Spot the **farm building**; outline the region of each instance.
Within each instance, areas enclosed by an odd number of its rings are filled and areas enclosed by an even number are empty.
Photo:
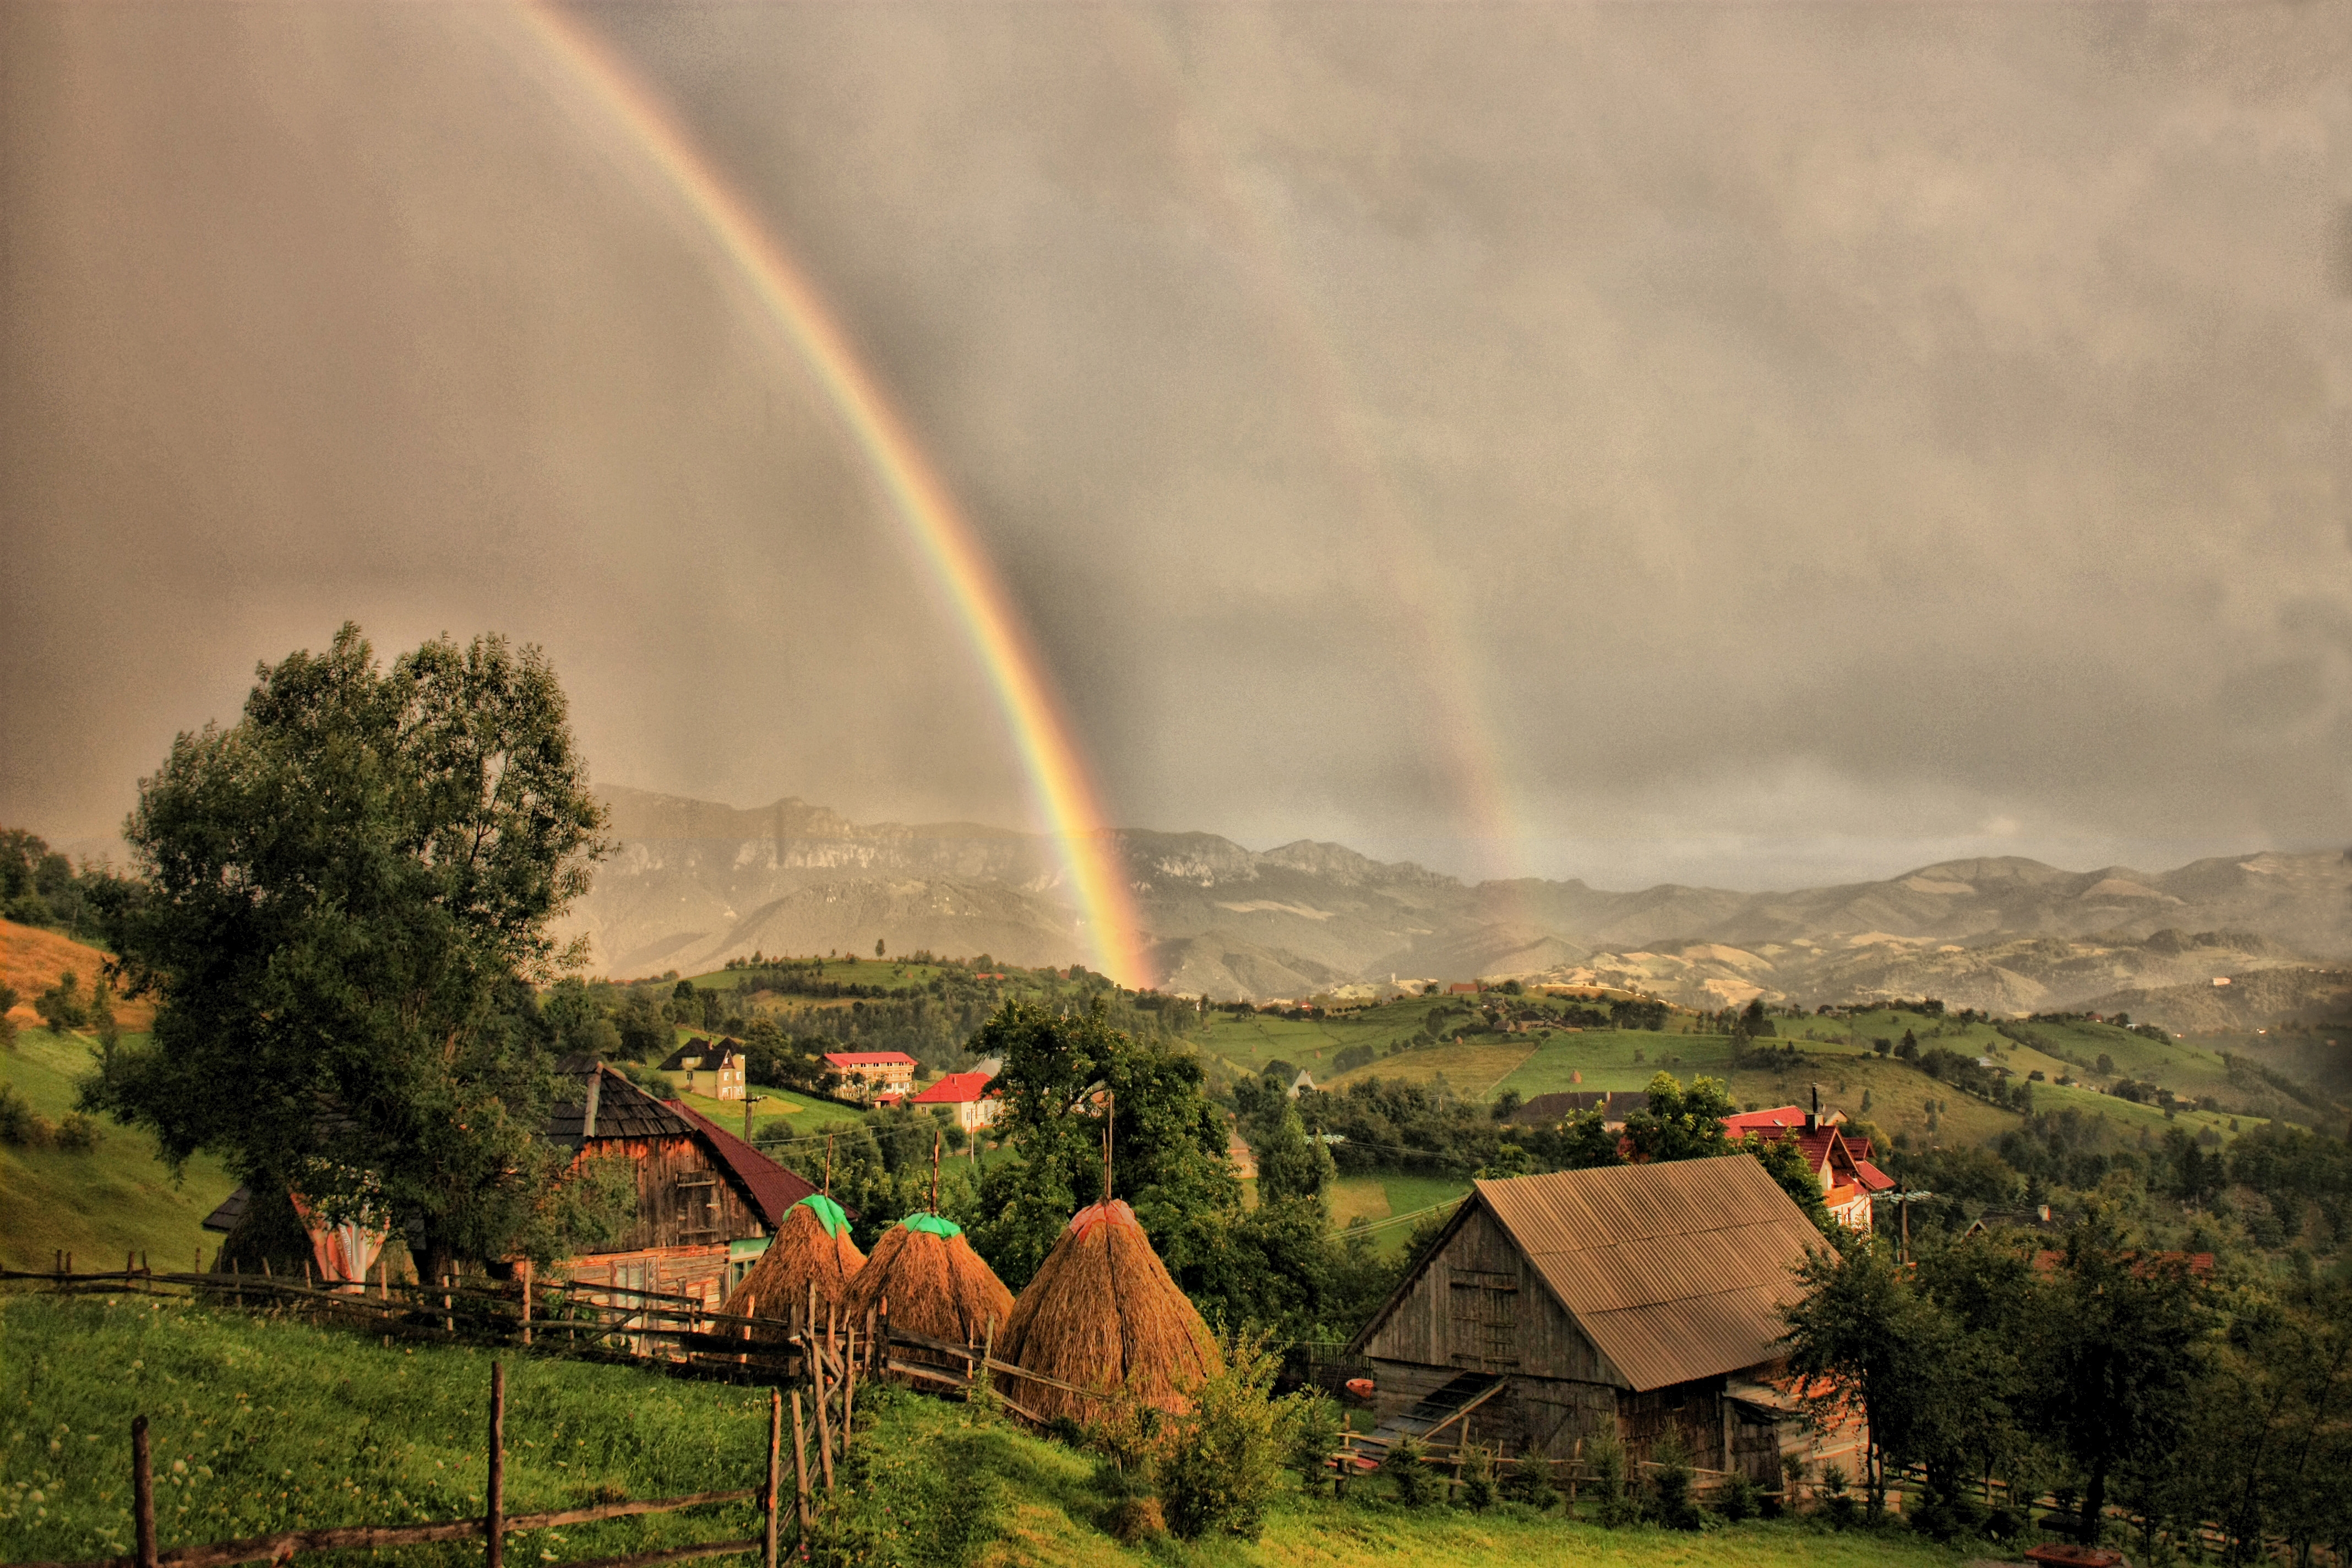
[[[547,1136],[575,1153],[575,1161],[618,1155],[634,1161],[636,1169],[637,1215],[632,1228],[610,1250],[568,1259],[556,1271],[578,1281],[700,1297],[716,1308],[730,1280],[758,1252],[737,1244],[762,1242],[791,1204],[813,1189],[803,1181],[682,1105],[656,1100],[607,1065],[573,1058],[562,1065],[579,1095],[551,1108]]]
[[[992,1074],[982,1071],[948,1074],[911,1097],[910,1104],[928,1107],[938,1106],[953,1108],[959,1125],[969,1134],[993,1123],[1001,1107],[1001,1098],[992,1087]]]
[[[910,1093],[918,1063],[903,1052],[829,1052],[822,1059],[867,1100],[901,1097]]]
[[[1384,1430],[1425,1431],[1465,1408],[1478,1442],[1499,1442],[1507,1452],[1572,1458],[1582,1440],[1614,1432],[1639,1458],[1669,1426],[1680,1432],[1698,1467],[1741,1469],[1767,1485],[1778,1484],[1782,1455],[1807,1444],[1783,1386],[1780,1308],[1801,1293],[1790,1268],[1824,1243],[1802,1213],[1753,1158],[1723,1157],[1479,1181],[1423,1261],[1401,1284],[1349,1348],[1367,1363]]]

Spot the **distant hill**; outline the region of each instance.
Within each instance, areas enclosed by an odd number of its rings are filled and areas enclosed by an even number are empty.
[[[1222,998],[1304,996],[1344,984],[1430,978],[1581,979],[1645,989],[1691,1005],[1932,994],[2002,1012],[2054,1011],[2119,992],[2208,984],[2214,975],[2352,961],[2352,858],[2336,852],[2219,858],[2154,874],[2117,866],[2074,873],[2015,857],[1937,863],[1882,881],[1761,894],[1668,885],[1623,893],[1537,879],[1469,884],[1412,864],[1378,862],[1339,845],[1304,841],[1256,852],[1212,834],[1134,831],[1118,837],[1163,987]],[[697,973],[751,952],[869,951],[874,942],[1028,964],[1066,963],[1087,956],[1058,858],[1042,837],[974,824],[860,824],[796,799],[749,810],[623,788],[605,789],[620,848],[573,917],[608,973]]]

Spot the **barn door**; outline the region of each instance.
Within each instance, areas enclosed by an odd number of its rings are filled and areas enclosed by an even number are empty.
[[[1517,1367],[1517,1318],[1519,1282],[1517,1274],[1454,1268],[1450,1270],[1450,1344],[1452,1364],[1484,1371],[1506,1371]]]

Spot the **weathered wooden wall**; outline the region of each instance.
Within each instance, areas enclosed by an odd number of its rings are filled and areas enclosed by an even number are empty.
[[[583,1149],[582,1159],[621,1153],[635,1162],[637,1214],[635,1225],[606,1251],[619,1253],[717,1245],[723,1264],[726,1242],[766,1234],[762,1221],[696,1139],[683,1138],[594,1140]]]
[[[1365,1356],[1384,1362],[1485,1371],[1598,1384],[1622,1382],[1565,1312],[1500,1225],[1483,1207],[1475,1209],[1416,1276],[1405,1296],[1363,1347]]]

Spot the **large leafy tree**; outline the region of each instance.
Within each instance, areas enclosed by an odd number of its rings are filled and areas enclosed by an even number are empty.
[[[1129,1203],[1172,1273],[1197,1278],[1214,1262],[1224,1231],[1242,1218],[1241,1188],[1226,1160],[1227,1128],[1203,1091],[1202,1067],[1193,1054],[1133,1037],[1111,1026],[1100,1003],[1085,1012],[1065,1012],[1017,1000],[1005,1003],[984,1025],[970,1047],[975,1054],[1000,1058],[1001,1128],[1018,1159],[989,1169],[983,1180],[976,1239],[1000,1275],[1016,1289],[1030,1279],[1074,1211],[1101,1195],[1104,1116],[1113,1119],[1112,1193]]]
[[[86,1100],[153,1131],[171,1161],[210,1149],[257,1191],[295,1192],[331,1216],[365,1213],[401,1224],[426,1268],[560,1248],[579,1215],[567,1201],[563,1154],[542,1139],[557,1033],[540,1019],[525,982],[550,978],[562,963],[550,925],[587,888],[604,822],[572,742],[563,694],[541,653],[493,637],[429,641],[383,668],[357,627],[346,625],[324,654],[299,652],[262,669],[237,723],[179,736],[125,826],[145,887],[114,919],[123,978],[159,1001],[152,1039],[104,1053]]]

